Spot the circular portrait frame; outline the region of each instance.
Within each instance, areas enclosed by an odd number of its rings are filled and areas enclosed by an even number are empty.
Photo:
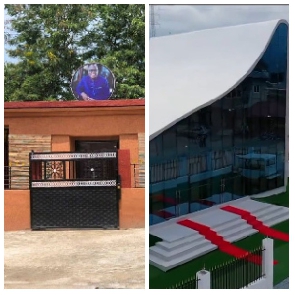
[[[111,70],[107,67],[99,63],[87,63],[78,68],[72,76],[71,85],[70,85],[72,93],[77,100],[91,101],[106,100],[110,99],[115,91],[115,87],[116,81],[115,77]]]

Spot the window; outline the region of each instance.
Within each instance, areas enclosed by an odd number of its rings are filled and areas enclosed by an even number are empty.
[[[260,86],[258,85],[254,85],[254,93],[259,93],[260,91]]]
[[[173,160],[171,161],[151,166],[150,175],[150,183],[152,183],[161,182],[161,181],[173,179],[178,177],[178,166],[179,168],[178,162],[177,160]]]
[[[173,179],[177,177],[178,175],[178,162],[177,160],[173,160],[169,162],[164,164],[164,174],[165,180]]]
[[[216,170],[227,167],[233,164],[233,156],[231,150],[227,150],[225,151],[214,151],[212,154],[212,170]]]
[[[200,173],[207,171],[207,159],[206,155],[202,155],[204,156],[199,156],[193,157],[189,159],[189,174],[192,175]]]
[[[163,180],[163,173],[162,164],[158,164],[158,165],[151,166],[150,177],[150,181],[151,183],[158,182]]]

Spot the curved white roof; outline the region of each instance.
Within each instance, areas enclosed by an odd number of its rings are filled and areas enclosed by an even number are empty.
[[[182,119],[187,117],[204,106],[209,105],[229,92],[245,79],[247,75],[251,72],[264,53],[277,27],[281,23],[289,24],[284,20],[274,20],[270,21],[229,27],[225,27],[163,37],[151,38],[149,54],[150,63],[149,72],[149,116],[149,139],[151,140],[159,134]]]

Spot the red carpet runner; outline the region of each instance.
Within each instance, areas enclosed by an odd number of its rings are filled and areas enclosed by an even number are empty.
[[[208,226],[198,223],[187,219],[176,222],[179,224],[187,227],[197,231],[213,244],[217,245],[220,251],[221,251],[238,258],[243,258],[243,257],[252,262],[256,264],[261,264],[262,262],[262,257],[257,255],[252,255],[247,251],[234,245],[227,241]],[[277,261],[274,261],[274,264],[277,264]]]
[[[219,208],[225,211],[233,213],[241,216],[242,219],[246,220],[248,224],[249,224],[255,229],[266,236],[276,239],[282,240],[286,242],[289,242],[289,235],[287,234],[271,228],[265,225],[253,215],[248,211],[232,206],[231,207],[230,205]]]

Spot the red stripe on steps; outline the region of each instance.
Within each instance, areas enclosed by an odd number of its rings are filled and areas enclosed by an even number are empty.
[[[253,255],[247,251],[234,245],[227,241],[208,226],[198,223],[187,219],[176,222],[179,224],[187,227],[197,231],[213,244],[217,245],[220,251],[221,251],[238,258],[244,258],[256,264],[261,264],[262,262],[262,257],[257,255]],[[274,261],[274,264],[277,264],[277,261]]]
[[[273,229],[269,227],[264,224],[248,211],[243,209],[238,208],[233,206],[228,205],[220,208],[221,209],[225,211],[233,213],[241,216],[242,219],[246,220],[248,224],[250,224],[253,228],[257,230],[261,233],[269,237],[276,239],[282,240],[286,242],[289,242],[289,235],[280,231]]]

